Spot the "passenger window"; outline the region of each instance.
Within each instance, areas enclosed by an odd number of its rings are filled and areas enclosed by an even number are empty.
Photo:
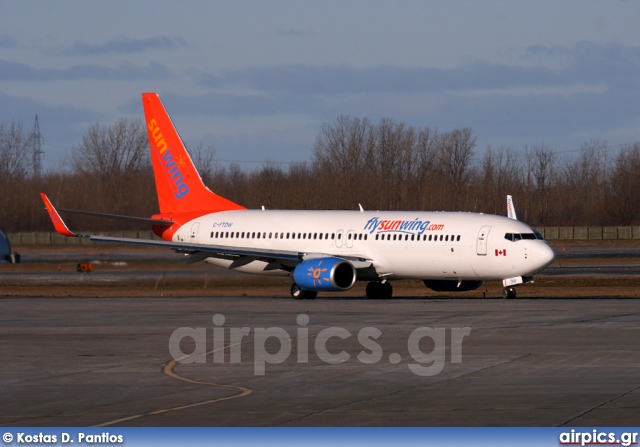
[[[448,241],[449,240],[449,236],[447,234],[445,237],[445,241]]]
[[[459,241],[460,241],[460,235],[458,235],[456,240]]]
[[[214,232],[211,232],[211,238],[215,237],[214,236]]]
[[[364,240],[366,241],[368,236],[366,233],[364,236]]]

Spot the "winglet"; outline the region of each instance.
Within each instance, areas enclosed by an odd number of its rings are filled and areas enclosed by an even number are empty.
[[[70,231],[48,198],[45,193],[41,193],[41,197],[44,203],[46,209],[53,224],[55,229],[58,233],[68,237],[80,237],[80,236]]]
[[[507,217],[514,220],[518,220],[516,214],[515,208],[513,204],[513,200],[511,195],[507,195]]]

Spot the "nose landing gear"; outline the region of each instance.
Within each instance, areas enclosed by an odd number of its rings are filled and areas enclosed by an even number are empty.
[[[505,287],[504,289],[503,287],[502,295],[504,299],[512,299],[516,298],[516,292],[515,288],[511,287]]]
[[[533,276],[523,276],[519,277],[509,278],[503,280],[503,287],[502,295],[504,299],[512,299],[516,298],[516,291],[514,286],[519,285],[530,284],[534,282]]]

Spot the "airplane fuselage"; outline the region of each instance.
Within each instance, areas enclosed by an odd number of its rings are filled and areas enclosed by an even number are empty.
[[[185,224],[173,236],[173,241],[205,244],[256,248],[262,250],[296,251],[304,255],[323,255],[360,259],[364,265],[369,260],[378,277],[390,279],[436,279],[485,280],[534,275],[553,261],[553,250],[527,224],[501,216],[462,212],[316,211],[255,210],[225,211],[204,215]],[[223,259],[210,257],[205,260],[210,263],[248,273],[281,275],[291,273],[284,261],[276,264],[258,259]],[[360,269],[358,280],[367,279],[367,270]],[[527,235],[514,237],[508,235]]]

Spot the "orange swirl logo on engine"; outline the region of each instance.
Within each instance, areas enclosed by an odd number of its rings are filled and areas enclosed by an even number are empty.
[[[331,279],[327,277],[321,278],[322,273],[326,272],[329,269],[325,268],[321,268],[322,262],[323,261],[319,261],[317,269],[312,266],[309,267],[309,271],[308,276],[309,276],[313,277],[313,281],[314,287],[320,286],[322,284],[322,280],[329,281]]]

